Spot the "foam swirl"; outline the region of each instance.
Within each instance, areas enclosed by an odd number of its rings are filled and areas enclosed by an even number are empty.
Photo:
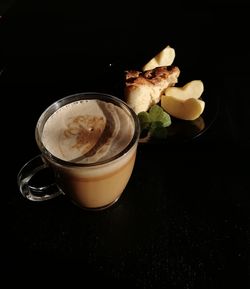
[[[94,163],[98,161],[107,159],[117,154],[125,148],[132,138],[134,131],[131,119],[127,113],[119,107],[111,103],[98,100],[81,100],[63,106],[50,116],[44,126],[42,137],[42,141],[47,150],[58,158],[69,161],[79,163]]]

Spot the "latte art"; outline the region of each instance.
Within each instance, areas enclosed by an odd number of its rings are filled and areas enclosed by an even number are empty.
[[[93,163],[111,158],[123,150],[130,142],[134,133],[134,127],[130,116],[121,108],[111,103],[93,99],[91,100],[83,100],[74,102],[66,105],[60,108],[53,114],[49,118],[45,123],[42,135],[42,141],[47,150],[52,154],[57,157],[64,160],[79,163]]]

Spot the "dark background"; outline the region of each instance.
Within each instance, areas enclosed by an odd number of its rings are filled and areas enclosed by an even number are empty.
[[[3,144],[7,159],[2,195],[8,200],[1,202],[4,214],[3,223],[8,227],[3,233],[4,244],[1,248],[2,275],[11,283],[15,281],[27,285],[42,284],[46,285],[53,281],[56,285],[78,283],[85,287],[92,285],[145,288],[246,288],[249,281],[249,223],[250,219],[249,192],[250,131],[249,126],[250,107],[249,86],[249,56],[248,31],[249,7],[243,3],[206,3],[201,4],[164,1],[145,3],[141,1],[93,2],[85,4],[80,1],[1,1],[0,26],[0,90],[3,108],[11,109],[10,119],[3,127],[3,135],[9,140]],[[39,153],[35,143],[34,130],[38,117],[47,106],[57,99],[72,93],[90,90],[97,90],[122,95],[118,85],[124,69],[138,68],[168,44],[176,50],[175,64],[181,69],[180,83],[194,79],[203,79],[211,104],[219,104],[219,109],[211,109],[216,119],[203,135],[187,142],[139,145],[136,165],[131,179],[122,197],[116,205],[105,211],[94,213],[83,211],[62,198],[43,203],[33,203],[25,200],[18,191],[16,176],[22,165],[32,157]]]

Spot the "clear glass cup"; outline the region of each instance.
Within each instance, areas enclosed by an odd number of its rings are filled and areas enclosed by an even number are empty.
[[[82,208],[97,210],[103,209],[109,207],[117,201],[123,192],[131,176],[134,166],[140,132],[139,122],[136,114],[127,104],[117,97],[108,94],[95,92],[85,92],[67,96],[55,102],[44,111],[38,120],[35,131],[36,142],[41,153],[30,160],[20,169],[17,179],[20,191],[24,197],[32,201],[43,201],[52,199],[64,193],[69,199]],[[93,162],[83,163],[72,160],[66,160],[59,157],[52,153],[44,143],[43,135],[45,126],[50,117],[56,113],[60,113],[61,108],[70,104],[74,104],[88,100],[95,100],[113,104],[119,107],[124,112],[132,130],[131,137],[124,148],[107,158],[103,158]],[[54,178],[44,177],[40,183],[34,182],[38,174],[46,173],[46,170],[52,170]],[[120,128],[121,132],[118,136],[126,133],[127,126]],[[119,137],[115,137],[115,142],[119,142]],[[62,121],[64,121],[62,113]],[[106,126],[109,125],[107,121]]]

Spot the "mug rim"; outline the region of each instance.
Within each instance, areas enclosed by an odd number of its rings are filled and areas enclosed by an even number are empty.
[[[93,167],[103,165],[114,161],[129,152],[133,147],[138,142],[140,134],[140,126],[138,117],[134,111],[126,102],[119,98],[113,95],[108,93],[102,92],[88,91],[90,92],[81,92],[73,94],[68,95],[57,100],[47,107],[40,116],[37,122],[35,130],[35,138],[38,146],[42,154],[49,160],[53,162],[62,166],[71,167]],[[132,138],[125,148],[118,153],[111,157],[104,160],[91,163],[80,163],[64,160],[57,157],[50,152],[43,144],[41,137],[44,126],[49,117],[60,108],[70,103],[83,99],[97,99],[102,100],[102,99],[108,100],[116,105],[118,104],[123,109],[127,110],[131,116],[134,124],[134,132]],[[83,98],[83,96],[88,96],[87,98]]]

